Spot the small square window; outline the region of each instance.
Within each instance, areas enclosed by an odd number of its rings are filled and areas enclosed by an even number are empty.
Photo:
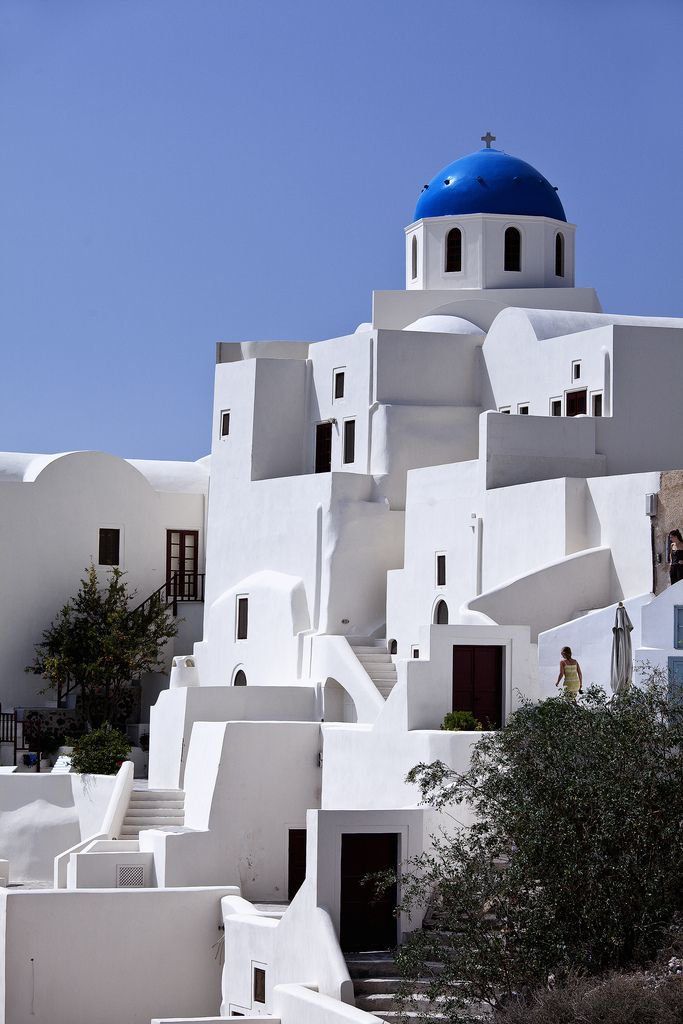
[[[556,399],[551,399],[550,404],[550,410],[551,416],[562,416],[562,399],[558,398]]]
[[[264,969],[260,967],[253,967],[253,1001],[257,1003],[265,1004],[266,1000],[266,990],[265,986],[266,978],[266,973]]]
[[[441,587],[446,585],[446,554],[436,554],[436,585]]]
[[[343,445],[343,464],[352,464],[355,460],[355,419],[344,420]]]
[[[223,410],[220,415],[220,437],[223,438],[228,436],[230,432],[230,410]]]
[[[98,564],[116,566],[120,565],[120,530],[111,528],[101,528],[99,531],[99,541]]]
[[[518,415],[529,415],[529,404],[522,404],[518,406]]]
[[[572,380],[579,380],[581,377],[581,361],[574,361],[572,364]]]
[[[502,414],[511,414],[511,408],[509,407],[500,407],[498,411]]]
[[[345,370],[334,370],[334,400],[341,399],[344,397],[345,385]]]
[[[248,632],[248,597],[244,596],[237,597],[236,618],[236,640],[247,640]]]
[[[414,659],[419,659],[420,654],[419,650],[419,646],[413,646],[411,649],[411,657]]]
[[[592,415],[596,417],[602,417],[603,413],[603,398],[602,393],[596,393],[592,395]]]

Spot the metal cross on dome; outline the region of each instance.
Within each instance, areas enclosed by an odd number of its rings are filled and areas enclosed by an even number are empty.
[[[485,142],[486,148],[489,149],[491,148],[491,142],[496,141],[496,136],[491,134],[488,129],[486,135],[481,137],[481,141]]]

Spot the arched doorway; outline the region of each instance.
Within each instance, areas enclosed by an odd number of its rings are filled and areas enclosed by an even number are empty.
[[[233,686],[247,686],[247,679],[246,674],[243,669],[239,668],[236,672],[233,678]]]
[[[448,607],[445,601],[441,599],[437,603],[434,610],[434,624],[445,625],[443,624],[448,624],[449,618]]]

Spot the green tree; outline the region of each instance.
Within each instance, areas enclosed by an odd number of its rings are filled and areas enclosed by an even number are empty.
[[[129,591],[122,570],[112,569],[103,585],[99,579],[95,567],[91,563],[76,595],[67,602],[36,646],[36,657],[26,671],[43,676],[49,683],[43,692],[56,690],[60,695],[77,690],[78,706],[87,729],[94,728],[104,723],[122,724],[133,708],[135,696],[132,685],[145,674],[162,669],[162,655],[165,643],[177,633],[177,626],[162,602],[154,600],[134,610],[129,606],[136,593]]]
[[[398,955],[405,978],[431,977],[430,993],[450,1021],[471,1020],[478,1002],[500,1008],[547,984],[550,975],[559,981],[572,972],[595,974],[645,963],[657,953],[675,916],[683,907],[683,725],[681,713],[668,702],[665,688],[653,677],[647,687],[614,699],[592,687],[580,704],[563,697],[521,706],[502,731],[484,734],[474,748],[469,771],[457,775],[440,762],[417,765],[407,778],[420,786],[424,802],[452,814],[455,828],[435,836],[433,848],[412,862],[403,876],[403,909],[430,906],[433,927],[415,931]],[[456,825],[457,805],[468,805],[476,817],[470,829]]]

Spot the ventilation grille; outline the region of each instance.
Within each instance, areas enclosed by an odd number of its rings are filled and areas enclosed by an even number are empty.
[[[117,865],[117,887],[144,887],[144,866],[137,864],[128,864],[124,865]]]

